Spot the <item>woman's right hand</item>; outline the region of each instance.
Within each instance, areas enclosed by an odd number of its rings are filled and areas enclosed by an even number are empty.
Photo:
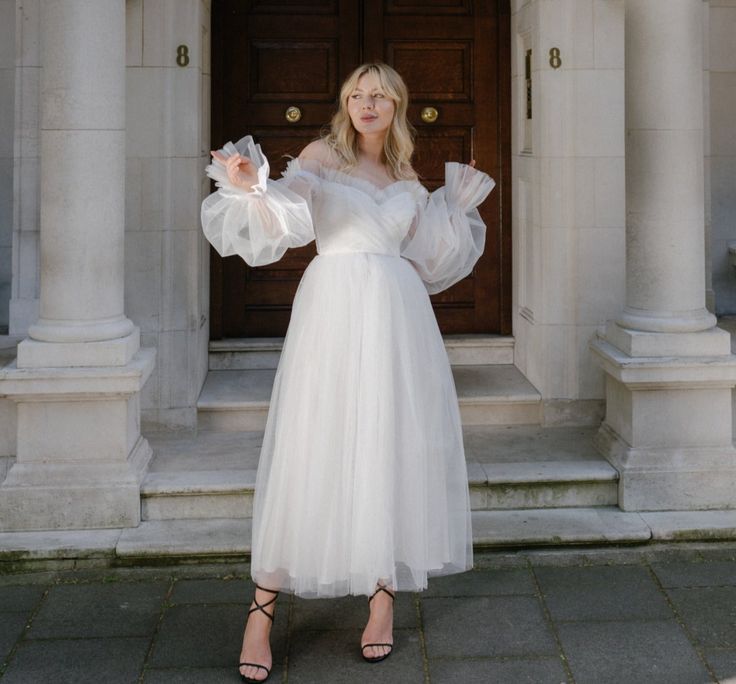
[[[220,151],[211,151],[212,157],[218,160],[224,165],[229,179],[232,184],[246,191],[250,191],[253,185],[258,182],[258,178],[257,169],[249,158],[239,154],[234,154],[229,157],[225,157]]]

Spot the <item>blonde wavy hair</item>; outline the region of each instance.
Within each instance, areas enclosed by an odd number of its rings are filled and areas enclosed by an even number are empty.
[[[407,179],[412,180],[417,178],[410,161],[414,150],[414,128],[408,120],[407,115],[409,96],[407,86],[398,72],[391,67],[381,62],[371,62],[357,67],[345,80],[340,90],[339,107],[332,119],[326,132],[322,134],[322,139],[342,163],[343,170],[349,170],[358,164],[358,136],[350,118],[347,107],[348,99],[362,76],[369,73],[376,75],[385,94],[394,102],[395,108],[393,119],[384,139],[383,162],[388,168],[389,173],[397,180]]]

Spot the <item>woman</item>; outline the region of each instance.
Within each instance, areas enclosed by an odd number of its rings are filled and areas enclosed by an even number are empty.
[[[338,110],[325,137],[306,146],[297,159],[290,160],[281,180],[269,180],[269,164],[250,136],[215,153],[207,172],[220,189],[204,200],[202,211],[204,233],[222,256],[238,254],[254,267],[278,261],[287,249],[316,240],[318,254],[307,267],[298,288],[275,379],[258,469],[254,501],[251,575],[257,586],[245,631],[239,671],[245,682],[265,681],[272,665],[269,634],[279,590],[305,597],[369,594],[370,616],[361,639],[361,653],[370,663],[385,659],[392,651],[392,592],[425,590],[428,576],[457,573],[473,568],[468,484],[457,398],[445,347],[428,297],[468,275],[484,249],[485,229],[476,208],[494,187],[494,181],[471,165],[446,162],[446,186],[430,194],[419,182],[410,162],[414,146],[407,114],[408,94],[402,78],[390,66],[375,63],[359,66],[342,85]]]

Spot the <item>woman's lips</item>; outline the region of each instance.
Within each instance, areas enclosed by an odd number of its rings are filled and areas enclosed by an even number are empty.
[[[367,116],[362,116],[360,117],[361,121],[367,122],[372,121],[378,118],[377,116],[365,115]]]

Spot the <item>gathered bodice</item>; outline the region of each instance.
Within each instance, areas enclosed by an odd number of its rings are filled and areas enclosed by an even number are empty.
[[[284,179],[291,179],[297,174],[306,174],[314,177],[319,184],[319,191],[312,200],[312,215],[318,254],[362,252],[399,256],[401,243],[406,236],[417,211],[417,200],[427,192],[417,180],[398,180],[381,189],[369,181],[332,168],[311,162],[305,165],[298,159],[291,159],[284,173]]]
[[[228,142],[221,151],[225,157],[237,154],[247,156],[257,168],[258,180],[248,192],[232,184],[221,161],[215,160],[205,169],[219,189],[203,200],[201,215],[203,233],[221,256],[239,255],[252,267],[278,262],[288,248],[299,247],[316,240],[318,254],[369,253],[402,257],[411,261],[430,294],[442,291],[469,274],[484,249],[486,228],[476,208],[496,185],[488,175],[470,166],[456,162],[445,162],[445,185],[430,193],[418,180],[398,180],[381,189],[369,181],[310,159],[291,159],[280,179],[269,179],[270,164],[250,135],[234,143]]]

